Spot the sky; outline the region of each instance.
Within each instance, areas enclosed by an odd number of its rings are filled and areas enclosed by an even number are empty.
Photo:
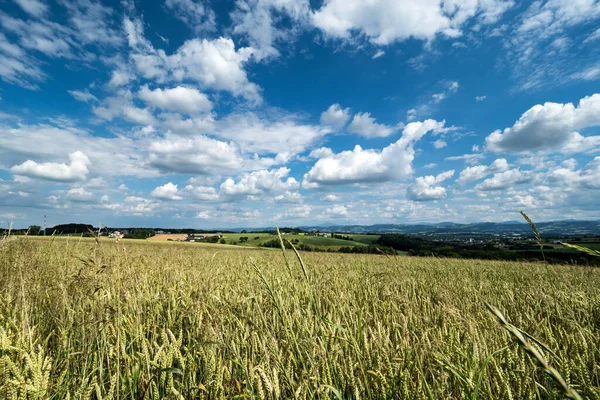
[[[41,0],[0,0],[0,224],[37,225],[74,222],[98,225],[212,228],[352,224],[504,221],[520,219],[517,210],[524,209],[535,221],[600,218],[600,1],[436,0],[159,0],[155,1]]]

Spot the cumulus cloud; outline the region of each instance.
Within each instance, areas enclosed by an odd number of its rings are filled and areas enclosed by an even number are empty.
[[[75,202],[87,203],[96,202],[97,200],[93,193],[90,192],[81,187],[77,187],[79,188],[74,188],[70,189],[67,193],[67,197],[70,201]]]
[[[277,202],[294,204],[297,203],[301,203],[304,201],[304,197],[298,192],[290,191],[285,191],[285,193],[275,196],[274,198]]]
[[[236,142],[244,152],[250,152],[280,154],[295,154],[303,152],[316,141],[327,135],[331,131],[321,127],[298,122],[294,116],[280,113],[268,118],[252,113],[232,114],[220,122],[218,127],[213,133],[218,137]]]
[[[195,217],[199,219],[210,219],[211,217],[211,215],[206,211],[201,211],[197,213]]]
[[[193,114],[203,112],[209,112],[212,108],[212,103],[205,94],[193,88],[189,88],[181,86],[164,90],[159,88],[150,91],[147,85],[143,85],[139,92],[139,97],[150,106],[172,111],[189,114]]]
[[[482,1],[456,0],[450,4],[427,0],[410,1],[382,0],[375,1],[345,0],[331,0],[325,1],[320,9],[312,13],[312,23],[330,37],[344,39],[351,39],[355,33],[365,37],[375,45],[386,45],[411,38],[432,41],[438,34],[448,37],[456,37],[462,34],[461,27],[468,20],[476,16],[479,23],[484,24],[496,22],[500,16],[515,3],[511,1],[494,0]]]
[[[331,194],[321,197],[321,200],[324,201],[329,201],[333,202],[339,200],[339,197],[336,195],[334,194]]]
[[[131,106],[125,106],[122,110],[124,119],[128,121],[136,124],[145,125],[151,125],[155,123],[155,119],[151,111],[147,109],[143,109]]]
[[[486,179],[482,182],[476,185],[475,189],[479,191],[490,191],[503,190],[518,185],[530,182],[532,179],[532,174],[526,171],[522,171],[518,168],[494,174],[491,178]]]
[[[238,148],[234,143],[223,142],[204,136],[199,136],[192,138],[186,138],[169,135],[164,138],[150,142],[149,153],[150,164],[166,172],[197,174],[210,174],[221,171],[231,171],[241,168],[243,161]]]
[[[228,92],[237,97],[242,97],[257,104],[261,102],[260,88],[255,84],[249,81],[244,67],[255,52],[254,48],[248,47],[236,49],[232,39],[222,37],[210,40],[206,39],[192,39],[187,41],[171,55],[167,55],[163,49],[156,50],[144,36],[143,27],[140,20],[132,20],[125,18],[124,23],[124,28],[128,36],[128,43],[132,50],[130,58],[137,72],[146,79],[152,79],[160,83],[170,80],[175,81],[195,81],[205,88]]]
[[[342,205],[336,205],[334,206],[326,209],[324,213],[325,215],[342,216],[347,216],[348,214],[348,210],[346,206]]]
[[[196,117],[187,118],[177,113],[163,113],[159,115],[160,119],[160,125],[175,134],[182,135],[195,135],[208,133],[216,129],[216,122],[212,114],[208,114]]]
[[[410,123],[404,128],[402,136],[399,140],[380,151],[374,150],[363,150],[358,144],[353,150],[327,156],[318,160],[308,173],[304,175],[303,184],[304,188],[313,188],[321,186],[347,184],[389,181],[406,177],[412,173],[412,162],[414,158],[414,144],[428,132],[444,127],[444,121],[426,120],[427,121]]]
[[[600,136],[591,136],[585,137],[578,132],[578,130],[600,125],[600,94],[595,94],[581,99],[578,105],[547,102],[543,105],[538,104],[527,110],[513,126],[502,131],[496,130],[486,138],[486,149],[496,152],[554,151],[571,152],[578,152],[590,150],[600,146]]]
[[[71,182],[85,180],[89,172],[88,167],[91,164],[89,159],[83,152],[77,151],[69,155],[70,164],[52,162],[38,163],[32,160],[27,160],[22,164],[11,167],[11,171],[13,174],[46,180],[61,182]]]
[[[480,165],[465,168],[460,174],[456,182],[458,185],[463,185],[471,181],[479,180],[493,173],[502,172],[508,170],[509,166],[507,160],[503,158],[495,160],[490,166]]]
[[[452,177],[456,171],[450,170],[445,172],[441,173],[436,176],[432,176],[418,177],[414,183],[408,186],[407,193],[408,198],[415,201],[428,201],[442,199],[446,197],[446,188],[440,186],[440,183]]]
[[[215,188],[208,186],[195,186],[190,184],[185,187],[185,191],[187,195],[193,199],[204,201],[216,201],[219,197],[217,190]]]
[[[179,50],[169,58],[168,64],[171,68],[174,78],[178,80],[191,79],[197,81],[206,87],[227,91],[236,96],[241,96],[253,102],[261,102],[260,89],[256,84],[250,82],[244,69],[244,64],[248,62],[254,50],[250,48],[241,48],[236,50],[233,41],[228,38],[220,38],[212,40],[202,39],[195,39],[185,42]]]
[[[89,131],[70,126],[59,127],[44,124],[34,125],[27,125],[21,124],[15,128],[8,126],[0,125],[0,167],[8,168],[13,165],[22,163],[30,157],[32,149],[31,142],[36,144],[35,150],[37,157],[44,161],[50,161],[58,159],[66,159],[71,153],[82,152],[89,158],[90,162],[87,166],[94,175],[111,176],[131,176],[146,177],[155,175],[159,172],[148,166],[147,157],[147,143],[137,141],[124,136],[104,137],[92,135]]]
[[[395,132],[399,128],[376,123],[374,118],[371,118],[370,113],[357,113],[348,127],[348,132],[360,135],[369,138],[386,137]]]
[[[151,196],[158,199],[167,200],[181,200],[184,198],[178,194],[178,185],[171,183],[173,182],[168,182],[167,184],[157,187],[151,192]]]
[[[153,201],[151,200],[136,196],[127,196],[124,200],[124,204],[105,204],[104,207],[113,210],[118,211],[119,213],[135,215],[139,216],[144,215],[149,215],[155,213],[156,209],[160,206],[160,202]]]
[[[333,155],[334,154],[331,148],[324,147],[320,147],[322,148],[315,149],[310,152],[309,155],[310,158],[320,158],[329,157]]]
[[[256,171],[249,173],[243,173],[237,183],[233,179],[229,178],[222,183],[220,187],[220,194],[228,196],[259,196],[268,193],[279,193],[296,189],[300,186],[298,182],[294,177],[287,177],[290,171],[289,168],[284,167],[277,169]]]
[[[579,170],[576,170],[576,162],[563,162],[561,166],[550,170],[547,175],[549,182],[554,185],[558,184],[572,188],[585,190],[594,189],[600,189],[600,156],[596,156],[595,158]]]
[[[321,114],[320,121],[322,125],[332,127],[333,129],[340,130],[344,127],[350,118],[350,108],[342,109],[340,105],[336,103],[332,105],[325,111]]]

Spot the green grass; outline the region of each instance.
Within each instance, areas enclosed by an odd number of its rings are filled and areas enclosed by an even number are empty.
[[[352,241],[331,238],[330,236],[326,238],[317,236],[312,236],[290,234],[281,236],[290,241],[296,240],[307,245],[314,246],[321,248],[336,248],[347,246],[364,246],[368,243],[360,240]],[[249,233],[237,234],[223,234],[223,237],[228,244],[236,243],[242,246],[259,246],[264,243],[273,240],[278,240],[277,236],[263,233]],[[247,237],[249,238],[247,242],[241,242],[239,237]],[[363,237],[368,235],[359,235]]]
[[[363,243],[368,244],[372,244],[378,240],[380,236],[381,235],[375,235],[355,234],[342,234],[342,235],[351,237],[354,241]]]
[[[487,261],[322,253],[302,253],[308,281],[291,250],[286,253],[289,269],[280,252],[219,245],[125,241],[121,247],[103,240],[98,246],[93,240],[9,240],[0,250],[0,399],[113,399],[200,399],[351,398],[374,399],[561,399],[564,391],[547,372],[555,367],[567,384],[586,398],[600,400],[600,269]],[[498,307],[507,320],[502,327],[485,303]],[[524,348],[515,338],[520,328],[529,335]],[[529,355],[537,354],[550,364],[540,368]]]

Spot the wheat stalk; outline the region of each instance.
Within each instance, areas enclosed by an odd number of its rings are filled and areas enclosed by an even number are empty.
[[[548,362],[537,348],[533,346],[523,334],[521,330],[508,322],[500,310],[486,302],[488,308],[496,317],[501,326],[514,337],[517,339],[519,346],[525,350],[536,362],[559,386],[567,398],[575,400],[582,400],[582,397],[574,389],[569,386],[559,372]]]
[[[544,261],[546,261],[545,256],[543,249],[543,242],[539,231],[537,227],[533,221],[531,219],[524,211],[520,210],[519,211],[519,212],[527,222],[530,226],[534,234],[537,243],[540,248],[541,253]]]

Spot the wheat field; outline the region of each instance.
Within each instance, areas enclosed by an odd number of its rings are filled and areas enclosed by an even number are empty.
[[[511,324],[527,334],[528,341],[564,378],[565,383],[582,397],[600,400],[600,269],[485,261],[315,253],[302,254],[306,275],[293,252],[272,251],[197,245],[124,242],[117,246],[113,243],[76,240],[39,240],[22,238],[8,241],[0,250],[0,399],[256,399],[360,399],[559,399],[565,395],[559,384],[501,324],[485,304],[497,307]]]

